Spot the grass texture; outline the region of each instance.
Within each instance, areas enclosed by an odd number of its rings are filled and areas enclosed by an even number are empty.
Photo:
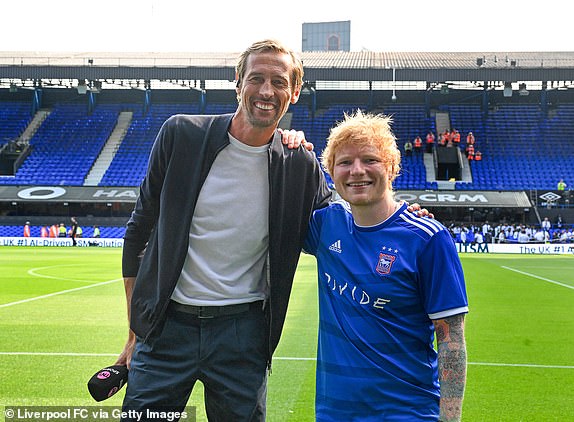
[[[96,406],[86,388],[87,381],[96,370],[113,363],[121,350],[127,335],[125,303],[120,265],[122,251],[111,248],[50,248],[0,247],[0,414],[3,406]],[[469,365],[463,415],[464,421],[574,421],[574,256],[536,256],[468,254],[461,256],[466,277],[470,308],[466,321],[466,334]],[[274,360],[268,388],[268,421],[313,421],[315,357],[317,336],[317,309],[316,266],[313,258],[303,255],[299,265],[283,336]],[[202,387],[198,383],[188,405],[197,407],[197,421],[206,421],[202,400]],[[102,404],[120,407],[125,389]]]

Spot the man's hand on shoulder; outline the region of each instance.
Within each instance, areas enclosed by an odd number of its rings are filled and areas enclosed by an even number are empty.
[[[303,145],[305,149],[309,151],[313,151],[314,145],[310,142],[306,141],[304,131],[297,131],[293,129],[289,130],[278,128],[279,134],[280,132],[282,136],[282,140],[283,144],[287,145],[289,149],[296,149]]]
[[[412,205],[407,202],[408,207],[407,208],[408,212],[414,213],[419,217],[428,217],[432,219],[434,219],[434,214],[430,213],[426,208],[421,208],[420,204],[416,203],[412,204]]]

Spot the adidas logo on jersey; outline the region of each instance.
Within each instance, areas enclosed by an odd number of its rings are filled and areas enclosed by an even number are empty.
[[[341,242],[342,241],[338,240],[337,241],[333,243],[333,244],[329,246],[329,250],[339,253],[342,253]]]

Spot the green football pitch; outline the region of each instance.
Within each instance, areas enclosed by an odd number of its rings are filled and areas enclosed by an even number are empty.
[[[90,397],[86,387],[87,381],[96,370],[113,363],[123,346],[127,333],[124,293],[120,267],[121,250],[111,248],[36,248],[0,247],[0,411],[11,406],[50,408],[54,406],[120,406],[125,389],[107,401],[97,404]],[[466,334],[469,362],[463,421],[574,421],[574,256],[536,256],[468,254],[461,256],[466,277],[470,308],[466,321]],[[302,256],[297,274],[283,336],[275,356],[268,388],[268,421],[313,421],[314,380],[317,322],[316,266],[312,257]],[[198,421],[205,421],[201,387],[198,383],[188,405],[196,407]]]

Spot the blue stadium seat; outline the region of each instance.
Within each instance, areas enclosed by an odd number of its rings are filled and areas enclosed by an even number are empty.
[[[0,225],[0,237],[23,237],[23,225]],[[101,238],[123,238],[125,231],[125,227],[116,227],[100,226]],[[37,226],[31,225],[30,228],[31,237],[41,237],[41,226]],[[81,238],[91,238],[93,234],[93,227],[86,227],[82,226],[83,233]]]
[[[133,111],[133,120],[111,164],[100,182],[100,186],[137,186],[143,180],[151,147],[162,124],[171,115],[181,113],[199,113],[199,104],[187,103],[183,104],[152,104],[147,112],[143,113],[141,104],[100,104],[89,114],[84,104],[58,104],[30,141],[33,150],[14,176],[0,176],[0,185],[81,185],[116,124],[118,114],[125,110]],[[473,183],[456,183],[456,190],[554,189],[559,178],[574,181],[574,143],[569,140],[574,131],[574,104],[558,104],[545,116],[536,104],[513,104],[501,105],[484,115],[479,104],[451,104],[439,106],[439,110],[449,112],[451,126],[461,132],[461,147],[465,148],[466,134],[472,130],[476,139],[476,148],[483,153],[483,161],[470,163],[473,179]],[[290,105],[289,112],[293,114],[291,127],[303,130],[314,145],[318,157],[324,148],[331,128],[347,113],[364,108],[364,104],[335,104],[316,110],[314,117],[307,103]],[[401,152],[405,142],[419,135],[423,138],[429,130],[436,134],[434,118],[428,115],[423,104],[393,104],[382,110],[373,110],[393,117],[392,127]],[[20,136],[31,118],[29,103],[0,102],[0,142]],[[426,170],[421,156],[403,160],[401,176],[395,181],[395,189],[433,189],[437,183],[426,182]],[[210,104],[205,109],[206,114],[235,112],[236,103]]]

